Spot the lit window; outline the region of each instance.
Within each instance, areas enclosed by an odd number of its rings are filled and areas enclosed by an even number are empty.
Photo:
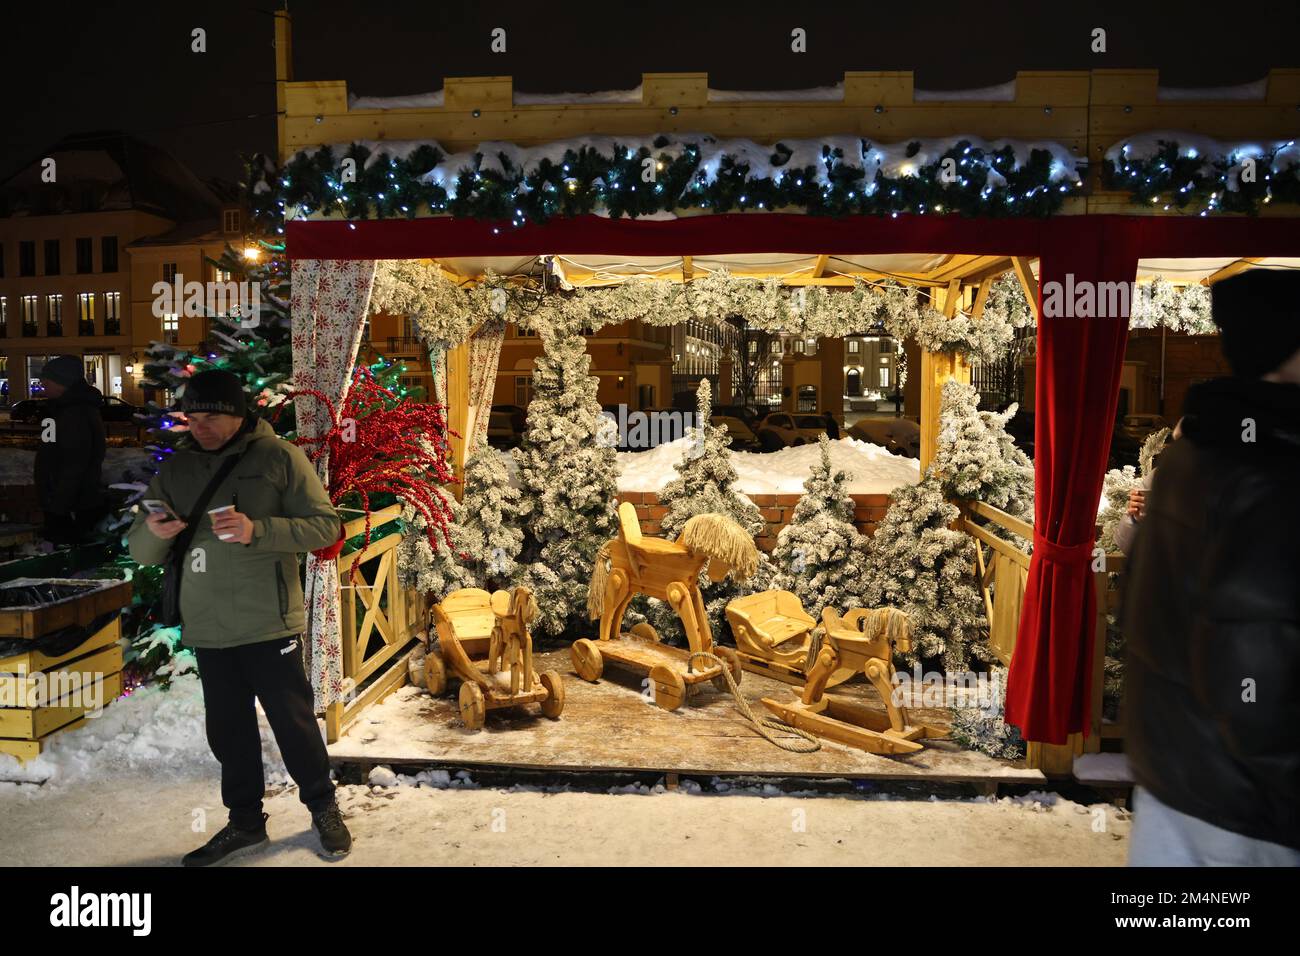
[[[94,335],[94,293],[79,293],[78,301],[79,335]]]

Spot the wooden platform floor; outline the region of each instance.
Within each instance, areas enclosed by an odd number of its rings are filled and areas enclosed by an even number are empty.
[[[717,692],[707,683],[678,711],[666,712],[641,698],[641,676],[608,665],[600,682],[590,685],[573,674],[567,649],[536,654],[537,671],[553,668],[565,678],[566,705],[560,720],[542,718],[535,707],[489,712],[485,729],[469,733],[461,723],[454,694],[436,699],[408,685],[366,711],[328,751],[334,763],[399,766],[510,767],[572,772],[652,772],[688,775],[809,777],[981,784],[1043,784],[1047,779],[1037,770],[963,749],[949,740],[931,740],[923,751],[905,756],[882,757],[823,740],[821,751],[809,754],[788,753],[759,737],[737,710],[729,692]],[[757,714],[767,715],[758,698],[793,696],[794,687],[765,676],[746,672],[740,686]],[[854,678],[836,691],[885,709],[865,680]],[[947,710],[915,709],[920,722],[947,727]]]

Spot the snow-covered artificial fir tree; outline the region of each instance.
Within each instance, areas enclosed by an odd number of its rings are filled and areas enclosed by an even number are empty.
[[[907,613],[912,629],[912,650],[905,659],[912,665],[920,659],[941,656],[947,671],[964,670],[969,660],[971,643],[977,641],[986,625],[982,600],[974,578],[974,542],[968,535],[951,527],[960,511],[946,499],[939,479],[931,474],[914,486],[904,486],[894,491],[888,511],[871,540],[867,575],[863,596],[867,607],[891,606]]]
[[[1032,521],[1034,480],[1033,463],[1004,428],[1018,407],[1014,405],[1001,413],[978,410],[979,395],[975,387],[950,379],[942,388],[939,431],[934,460],[928,470],[941,480],[945,494],[951,499],[981,501],[1021,518]]]
[[[868,539],[854,525],[854,501],[843,488],[851,476],[831,466],[829,439],[823,434],[820,439],[820,463],[814,466],[804,484],[805,490],[788,525],[780,531],[771,559],[774,569],[770,586],[795,593],[807,613],[819,621],[823,607],[832,606],[841,610],[861,606],[861,593],[867,570]]]
[[[1005,722],[1006,668],[990,667],[987,675],[989,694],[987,699],[974,702],[969,706],[951,706],[951,739],[960,745],[989,755],[996,758],[1017,759],[1024,756],[1025,744],[1017,728]]]
[[[475,586],[491,591],[510,587],[519,575],[518,562],[523,544],[524,533],[520,525],[520,491],[512,485],[504,462],[496,450],[482,443],[466,464],[463,526],[465,530],[465,551],[468,556],[466,563]]]
[[[614,445],[602,437],[610,419],[603,416],[597,397],[598,379],[591,375],[585,340],[577,334],[544,335],[544,353],[536,359],[526,432],[521,447],[514,450],[521,493],[519,503],[525,534],[521,556],[522,582],[532,589],[539,611],[533,631],[556,637],[572,626],[585,625],[588,589],[597,550],[617,532],[614,502],[617,491],[617,463]]]
[[[728,516],[753,537],[758,537],[765,530],[766,522],[757,506],[733,488],[738,477],[729,455],[730,438],[725,427],[711,422],[711,385],[705,378],[697,389],[696,423],[689,433],[682,459],[673,466],[679,475],[658,492],[659,503],[668,509],[660,523],[661,535],[670,540],[676,539],[689,519],[699,514],[714,513]],[[764,589],[771,577],[772,567],[766,555],[760,551],[758,571],[742,584],[729,577],[720,582],[711,582],[703,572],[700,583],[714,641],[730,634],[725,615],[725,605],[736,597]],[[685,636],[675,613],[666,604],[651,602],[647,615],[662,638],[684,642]]]
[[[458,502],[447,495],[453,518],[449,526],[452,547],[441,546],[434,550],[429,543],[424,519],[409,508],[405,511],[410,528],[398,550],[399,580],[403,585],[429,595],[436,602],[457,588],[476,587],[491,591],[508,588],[515,582],[518,572],[517,562],[523,542],[523,532],[518,523],[520,492],[510,484],[504,462],[495,450],[483,443],[466,463],[463,500]]]

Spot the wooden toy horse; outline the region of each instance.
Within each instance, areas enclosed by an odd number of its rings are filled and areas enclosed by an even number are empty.
[[[709,580],[721,581],[730,573],[742,581],[757,569],[758,555],[752,537],[725,515],[706,513],[689,518],[678,541],[643,536],[634,506],[624,501],[619,507],[620,533],[598,553],[587,604],[592,619],[599,619],[598,642],[580,638],[570,649],[575,670],[585,681],[599,680],[606,658],[647,674],[654,685],[656,704],[668,710],[676,709],[686,697],[686,687],[708,680],[725,689],[726,683],[719,665],[705,662],[701,667],[690,660],[693,652],[711,653],[724,660],[737,682],[742,672],[732,649],[715,647],[698,579],[707,564]],[[621,624],[632,597],[638,593],[667,602],[681,621],[689,643],[689,651],[660,644],[655,630],[647,624],[636,625],[628,634],[620,633]]]

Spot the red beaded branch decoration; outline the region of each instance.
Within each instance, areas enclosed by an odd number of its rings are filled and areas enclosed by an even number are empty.
[[[356,368],[340,410],[319,390],[307,389],[290,392],[287,398],[310,397],[321,401],[330,412],[331,428],[321,437],[295,439],[295,444],[316,447],[307,453],[313,462],[329,454],[329,495],[335,506],[351,492],[358,493],[365,513],[364,549],[370,542],[370,495],[391,494],[408,503],[425,519],[425,533],[435,554],[439,529],[448,547],[452,547],[449,526],[451,515],[449,503],[436,485],[457,482],[447,462],[449,433],[442,404],[414,402],[401,398],[379,384],[365,365]]]

